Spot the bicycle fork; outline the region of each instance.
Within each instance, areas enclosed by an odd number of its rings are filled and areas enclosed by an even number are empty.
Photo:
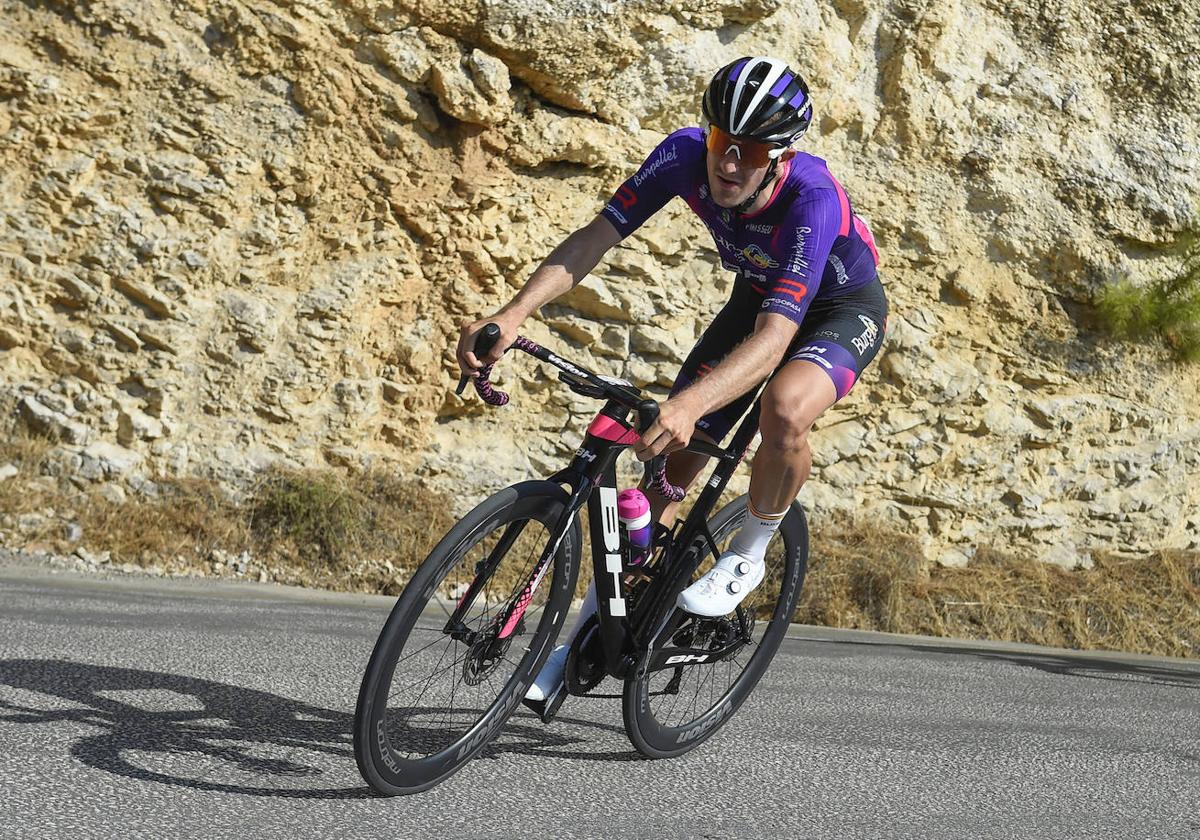
[[[507,640],[515,633],[546,574],[551,568],[556,554],[570,530],[571,522],[582,502],[577,491],[571,498],[552,531],[553,537],[546,545],[519,595],[492,622],[487,633],[499,641]],[[476,565],[475,574],[467,589],[459,599],[454,611],[442,631],[456,637],[466,634],[476,635],[467,630],[463,618],[469,613],[486,581],[490,579],[497,565],[502,561],[530,520],[523,520],[509,525],[488,556]],[[474,638],[460,638],[460,641],[473,642]]]

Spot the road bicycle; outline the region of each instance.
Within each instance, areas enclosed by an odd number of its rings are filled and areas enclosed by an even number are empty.
[[[768,550],[765,579],[730,615],[710,619],[687,613],[675,606],[679,593],[712,565],[747,513],[744,494],[712,513],[758,430],[759,405],[757,399],[725,448],[694,439],[687,448],[713,458],[716,465],[687,516],[669,529],[657,524],[648,555],[630,544],[618,523],[616,461],[657,418],[658,404],[628,382],[596,374],[520,336],[513,346],[558,369],[558,378],[577,394],[605,401],[567,467],[544,480],[523,481],[498,491],[471,510],[440,540],[410,580],[382,628],[363,677],[354,720],[354,752],[359,769],[370,786],[385,795],[418,793],[443,781],[485,748],[517,708],[556,642],[574,596],[584,543],[581,517],[586,503],[598,610],[574,638],[568,656],[563,690],[531,708],[548,724],[567,694],[586,694],[607,676],[623,681],[622,703],[625,728],[634,748],[649,758],[676,757],[699,746],[730,719],[758,682],[776,652],[796,608],[807,567],[808,531],[803,508],[793,502]],[[684,490],[667,482],[663,455],[646,463],[647,489],[681,501]],[[504,405],[509,397],[491,386],[489,365],[474,382],[479,395],[491,405]],[[485,355],[499,337],[499,327],[489,323],[477,338],[476,355]]]

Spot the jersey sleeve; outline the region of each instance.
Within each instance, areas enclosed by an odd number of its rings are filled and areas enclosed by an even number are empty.
[[[671,134],[658,145],[635,174],[623,183],[602,210],[602,214],[616,229],[623,239],[632,233],[672,198],[684,194],[696,178],[696,168],[702,165],[703,141],[699,129],[682,129]]]
[[[769,283],[762,305],[762,311],[784,315],[798,324],[802,321],[811,301],[816,294],[834,242],[842,226],[843,209],[835,190],[818,190],[790,210],[781,234],[791,238],[787,243],[786,260]]]

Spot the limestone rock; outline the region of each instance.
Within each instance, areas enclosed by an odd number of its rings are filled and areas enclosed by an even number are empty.
[[[26,397],[19,402],[20,415],[27,426],[36,433],[46,435],[67,443],[83,445],[89,442],[93,435],[92,430],[82,423],[66,417],[62,412],[51,409],[32,397]]]
[[[120,412],[118,420],[117,438],[123,445],[128,446],[139,440],[152,440],[162,437],[164,433],[164,427],[161,421],[136,409],[128,409]]]
[[[82,449],[83,462],[79,470],[80,474],[92,480],[109,479],[123,475],[141,464],[145,458],[139,453],[104,441],[97,441]]]
[[[222,302],[228,314],[230,325],[244,345],[255,352],[264,353],[275,340],[279,325],[278,315],[261,299],[231,292]]]
[[[146,307],[150,312],[159,317],[170,318],[175,315],[175,307],[173,302],[153,287],[120,277],[114,277],[113,282],[114,288],[128,296],[132,300]]]
[[[1171,272],[1195,230],[1196,156],[1200,8],[1069,0],[1049,17],[1035,0],[784,4],[777,1],[417,0],[243,4],[141,2],[9,5],[0,44],[0,406],[32,430],[60,441],[50,480],[104,481],[105,492],[155,492],[154,475],[206,474],[235,487],[277,460],[359,469],[384,460],[468,502],[498,485],[561,466],[597,406],[567,393],[538,362],[511,352],[496,369],[514,401],[499,414],[453,394],[457,326],[495,312],[570,232],[587,223],[667,131],[697,123],[700,92],[713,69],[745,53],[783,53],[808,77],[819,112],[802,148],[826,159],[875,235],[891,309],[883,354],[813,434],[816,475],[803,496],[816,511],[861,510],[922,539],[931,562],[962,564],[976,545],[999,544],[1072,567],[1103,547],[1134,551],[1199,543],[1200,377],[1147,346],[1121,345],[1088,330],[1096,291],[1117,278],[1143,283]],[[595,370],[624,376],[662,396],[695,338],[731,293],[732,276],[718,265],[710,235],[682,202],[671,202],[604,259],[592,275],[521,328],[533,339]]]
[[[0,325],[0,350],[10,350],[14,348],[24,346],[25,340],[23,336],[15,330],[9,327]]]

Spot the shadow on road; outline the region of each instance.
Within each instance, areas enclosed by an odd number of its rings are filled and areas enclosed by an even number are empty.
[[[59,709],[29,708],[0,699],[0,721],[22,723],[75,723],[102,730],[97,734],[83,736],[72,745],[71,754],[86,765],[126,777],[205,790],[286,798],[356,798],[374,795],[365,787],[320,787],[321,777],[331,769],[303,762],[315,753],[336,757],[338,765],[352,759],[350,715],[316,707],[265,692],[185,676],[53,660],[0,660],[0,685],[60,698]],[[252,777],[255,783],[241,784],[218,780],[232,776]],[[276,787],[258,784],[263,777],[280,782]]]
[[[506,753],[543,757],[552,757],[590,761],[634,761],[645,759],[628,745],[623,727],[558,714],[548,727],[530,713],[518,712],[505,725],[500,736],[481,751],[478,758],[498,758]],[[594,733],[584,737],[566,734],[563,727],[576,727],[619,735],[626,747],[620,750],[583,751],[579,746],[595,743]],[[568,702],[577,701],[581,698],[568,698]]]
[[[216,792],[298,799],[356,799],[376,796],[368,787],[322,787],[322,778],[353,772],[352,716],[261,691],[185,676],[56,660],[0,659],[0,689],[7,687],[57,698],[54,708],[37,708],[0,697],[0,722],[34,724],[72,723],[101,731],[81,736],[70,748],[71,754],[85,765],[129,778]],[[547,728],[526,714],[515,715],[478,757],[492,760],[510,754],[621,762],[639,757],[632,751],[583,751],[578,748],[593,739]],[[564,716],[556,722],[571,727],[624,732],[618,727]],[[431,708],[420,711],[433,717],[446,710]]]
[[[1124,682],[1137,682],[1160,686],[1191,689],[1200,689],[1200,667],[1188,660],[1182,660],[1178,668],[1152,663],[1114,660],[1107,658],[1034,652],[1003,652],[987,649],[958,646],[916,645],[885,643],[888,647],[898,647],[918,653],[932,653],[942,655],[970,656],[981,659],[1005,662],[1062,676]],[[848,644],[861,644],[855,641]]]

